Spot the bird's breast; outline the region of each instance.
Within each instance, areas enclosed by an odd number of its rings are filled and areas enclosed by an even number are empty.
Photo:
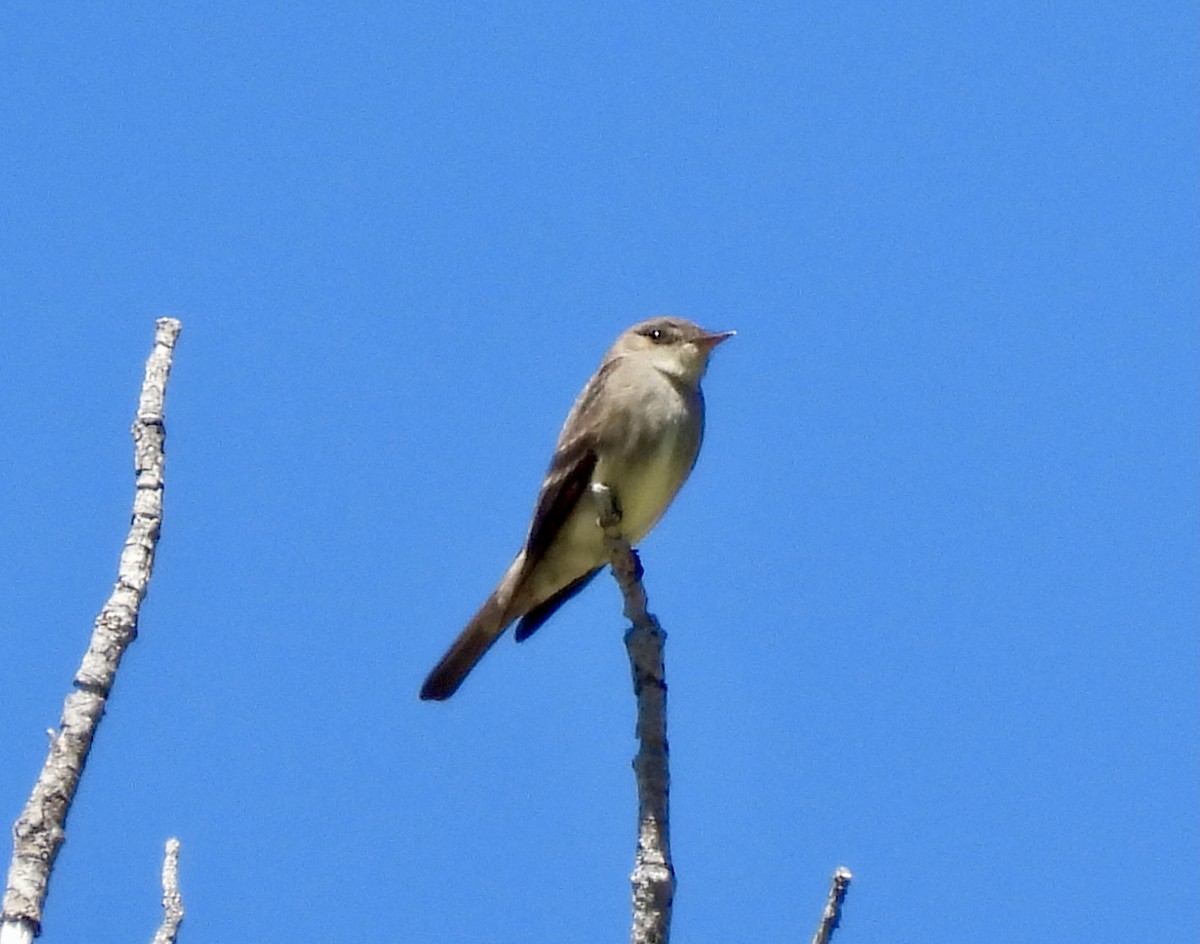
[[[698,443],[695,425],[682,413],[640,440],[635,439],[628,450],[614,450],[600,457],[592,477],[593,482],[606,484],[614,491],[622,516],[622,530],[631,543],[638,543],[658,521],[687,477],[695,461]]]

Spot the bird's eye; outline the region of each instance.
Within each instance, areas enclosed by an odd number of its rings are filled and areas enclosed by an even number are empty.
[[[651,326],[639,329],[639,334],[655,344],[671,343],[674,338],[670,325],[666,327],[661,327]]]

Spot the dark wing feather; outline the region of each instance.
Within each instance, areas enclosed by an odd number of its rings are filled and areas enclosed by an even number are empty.
[[[525,548],[525,564],[526,572],[540,561],[573,511],[588,486],[597,461],[596,453],[582,443],[574,443],[571,448],[558,450],[540,494]]]
[[[525,549],[525,568],[532,568],[552,545],[559,531],[574,510],[589,484],[597,462],[596,425],[593,421],[599,393],[607,376],[617,363],[615,359],[603,364],[581,393],[565,421],[551,464],[539,495]]]
[[[584,589],[602,569],[598,567],[586,573],[528,612],[520,621],[515,632],[515,639],[519,642],[524,641],[538,629],[565,603]]]

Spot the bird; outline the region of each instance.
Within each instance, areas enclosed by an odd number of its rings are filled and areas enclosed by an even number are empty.
[[[635,546],[657,523],[694,467],[703,437],[705,405],[700,385],[714,347],[735,335],[733,331],[711,332],[684,318],[664,316],[641,321],[621,333],[575,401],[563,425],[538,496],[525,542],[493,591],[426,678],[420,692],[421,700],[445,700],[455,693],[477,663],[511,624],[517,622],[516,641],[527,639],[594,578],[608,560],[597,506],[589,490],[596,485],[607,486],[619,513],[622,536]]]

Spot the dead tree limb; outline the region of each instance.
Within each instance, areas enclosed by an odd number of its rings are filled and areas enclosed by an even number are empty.
[[[178,839],[172,838],[166,842],[162,873],[162,890],[163,920],[153,939],[151,944],[175,944],[185,911],[179,886],[178,869],[180,843]]]
[[[90,642],[73,682],[73,691],[66,697],[58,730],[52,734],[48,755],[28,801],[14,827],[14,849],[7,876],[0,944],[26,944],[39,934],[50,874],[65,837],[65,823],[123,654],[137,634],[139,608],[147,590],[162,522],[164,451],[164,399],[173,350],[182,325],[175,318],[158,319],[153,351],[148,360],[133,428],[136,486],[131,526],[120,556],[117,583],[95,622]]]
[[[609,489],[601,484],[591,488],[600,512],[599,516],[612,569],[625,601],[624,614],[632,624],[625,637],[637,703],[636,731],[640,747],[633,763],[638,791],[638,838],[635,867],[631,877],[633,906],[631,944],[668,944],[676,879],[669,850],[669,769],[666,724],[666,687],[663,654],[666,633],[647,609],[647,600],[642,580],[643,571],[638,556],[620,531],[620,517]]]
[[[852,878],[852,873],[845,866],[840,866],[834,871],[826,905],[816,932],[812,939],[812,944],[828,944],[840,922],[843,903]]]

